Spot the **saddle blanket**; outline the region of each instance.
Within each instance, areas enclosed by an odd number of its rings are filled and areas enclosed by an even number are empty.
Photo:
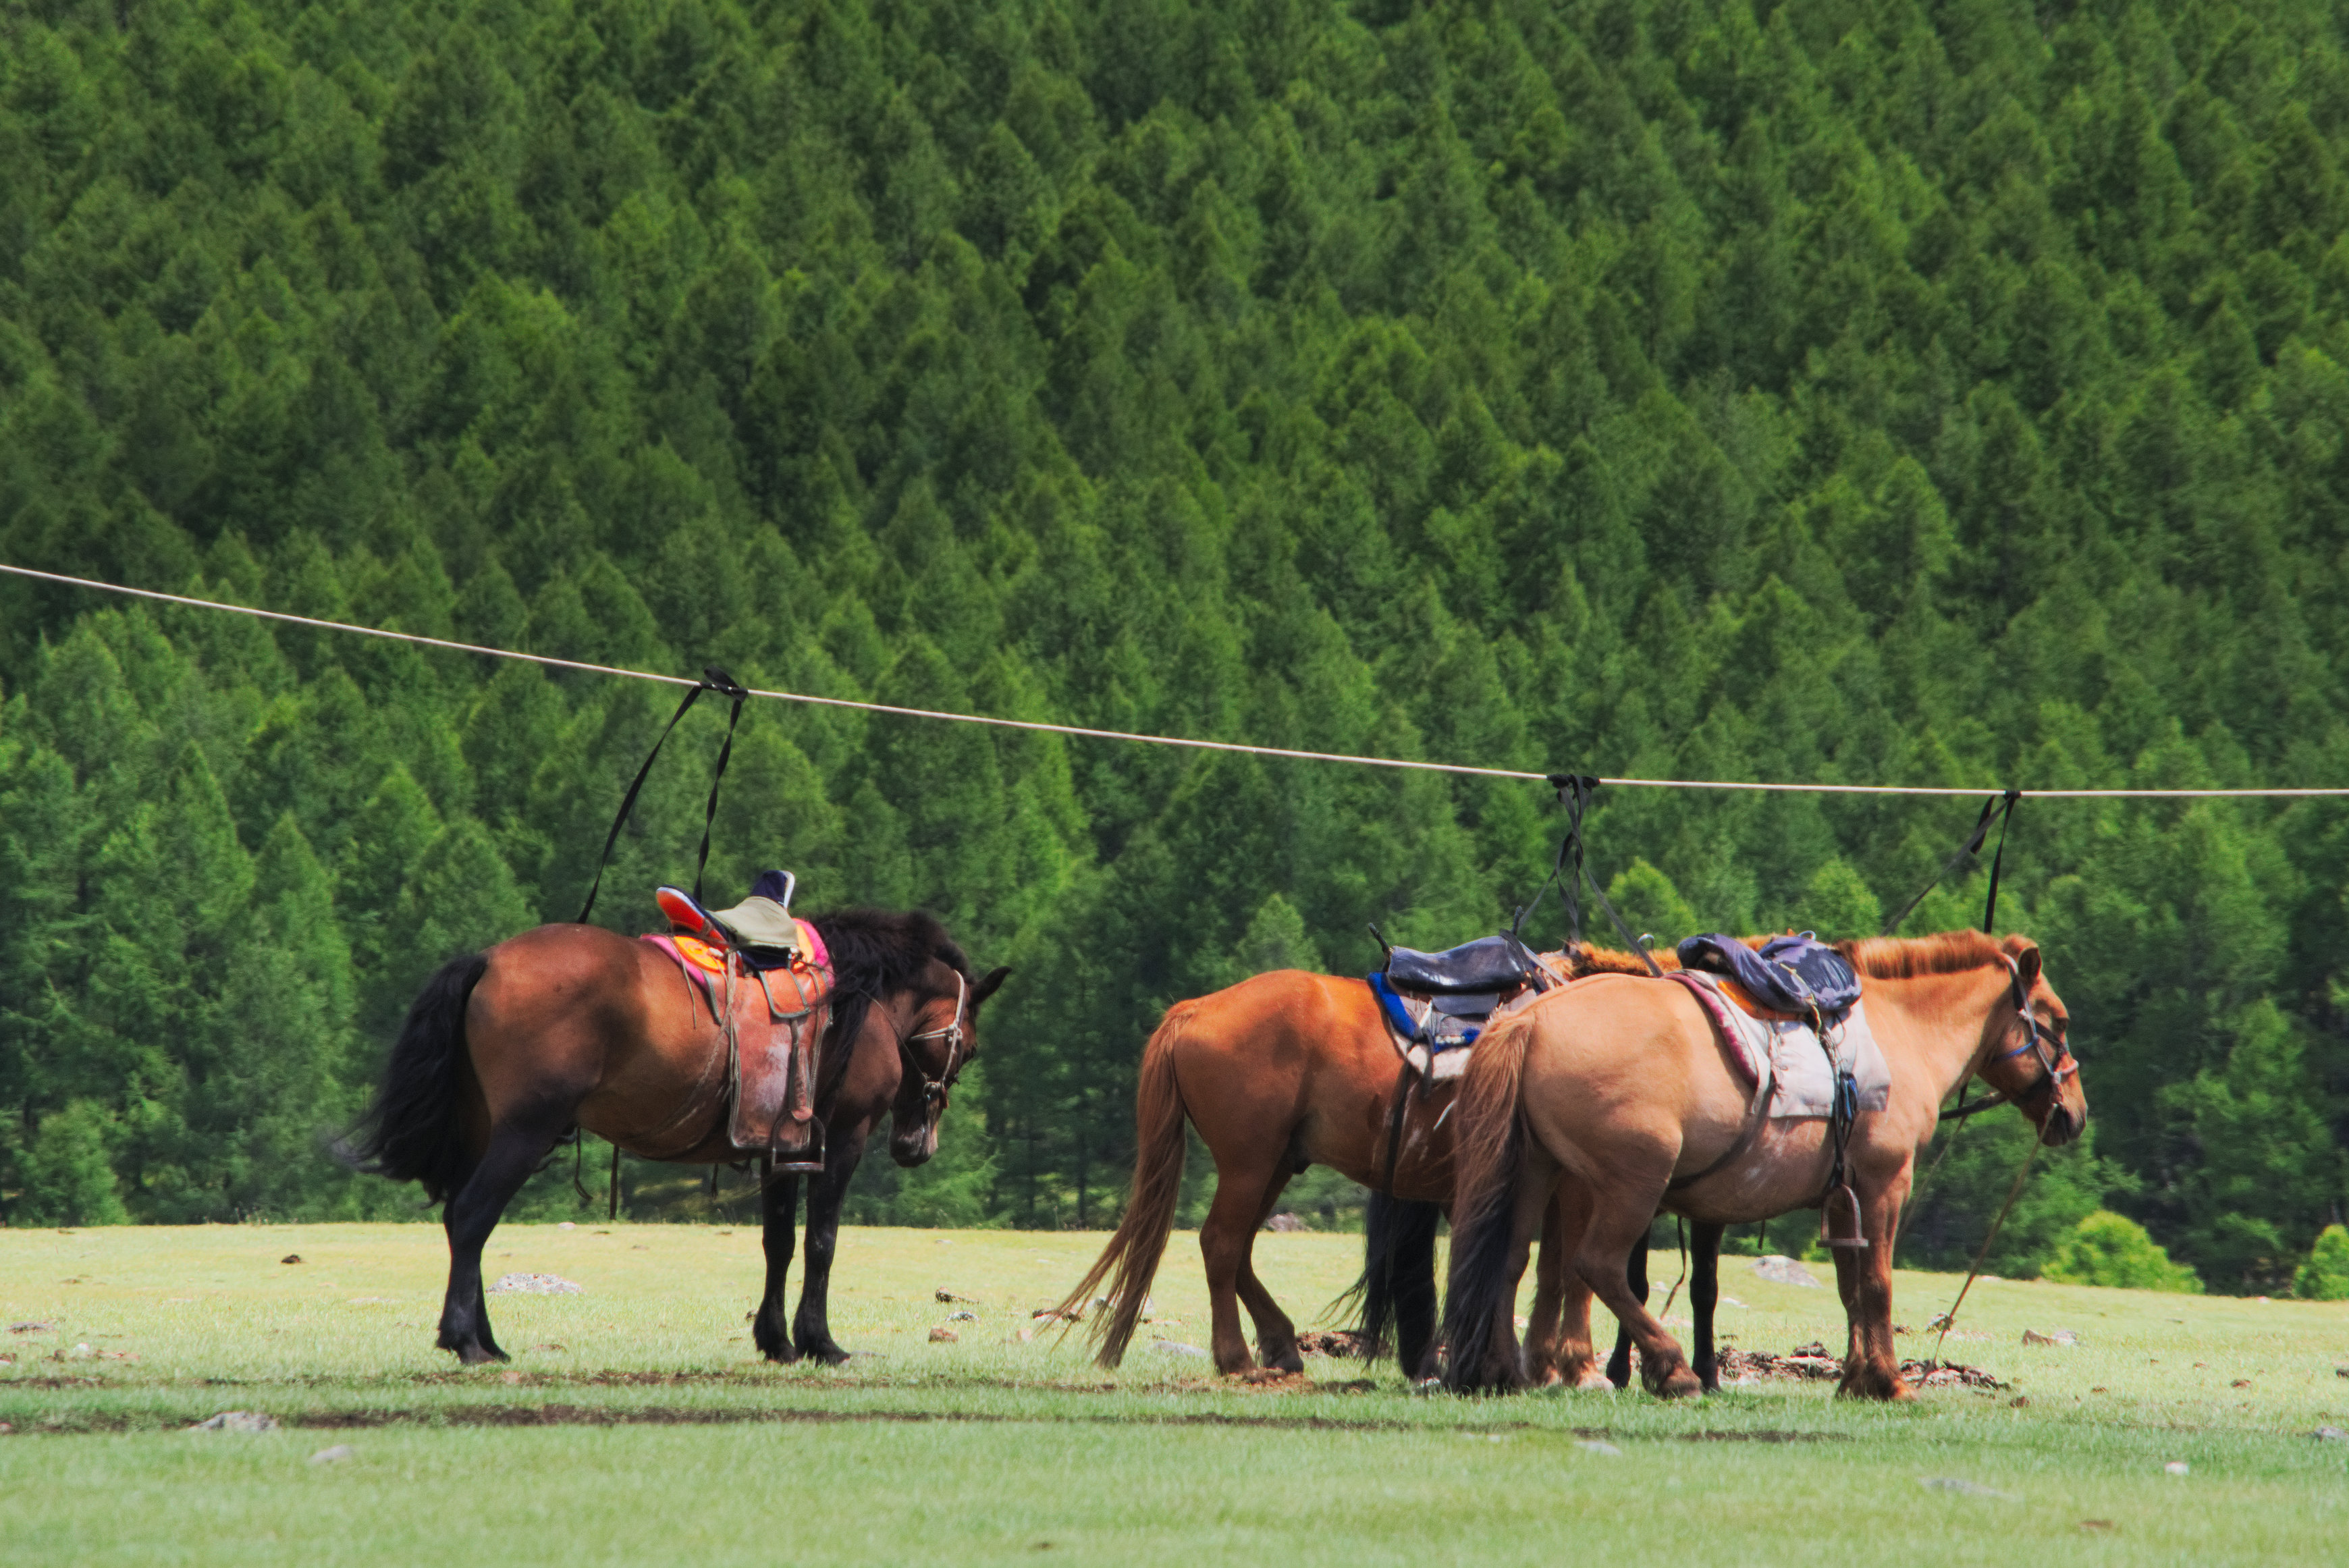
[[[812,1152],[817,1137],[812,1099],[818,1045],[829,1015],[830,969],[800,962],[765,972],[729,960],[735,955],[688,935],[649,934],[640,938],[666,954],[698,989],[719,1027],[719,1048],[726,1049],[729,1139],[739,1152],[786,1158]],[[816,937],[807,951],[823,952]],[[814,931],[801,922],[809,938]]]
[[[1495,998],[1485,996],[1465,998],[1413,995],[1398,992],[1381,973],[1373,973],[1365,978],[1380,1006],[1381,1016],[1400,1054],[1424,1078],[1438,1081],[1454,1079],[1465,1071],[1470,1054],[1467,1048],[1479,1034]],[[1474,1015],[1464,1016],[1449,1011],[1444,1005],[1467,1002],[1478,1009]]]
[[[1671,971],[1666,976],[1687,986],[1713,1022],[1738,1069],[1757,1095],[1775,1083],[1770,1112],[1773,1119],[1794,1119],[1830,1116],[1836,1078],[1842,1070],[1852,1071],[1857,1087],[1859,1110],[1881,1110],[1889,1104],[1889,1069],[1866,1018],[1864,1001],[1856,1000],[1839,1022],[1829,1024],[1825,1040],[1808,1022],[1755,1016],[1724,989],[1722,980],[1710,973],[1684,970]]]

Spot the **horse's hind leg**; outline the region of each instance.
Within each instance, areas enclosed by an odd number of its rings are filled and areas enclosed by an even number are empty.
[[[468,1178],[444,1206],[444,1225],[450,1250],[450,1271],[438,1338],[440,1347],[455,1352],[468,1365],[508,1358],[491,1334],[481,1275],[481,1252],[509,1202],[572,1123],[572,1109],[542,1105],[509,1112],[492,1127],[487,1146]]]
[[[788,1330],[785,1301],[788,1274],[794,1253],[801,1179],[795,1173],[766,1174],[761,1186],[762,1241],[766,1269],[761,1298],[753,1319],[752,1338],[758,1349],[770,1360],[789,1364],[801,1358]]]
[[[1578,1181],[1562,1180],[1555,1190],[1546,1219],[1537,1269],[1537,1290],[1526,1337],[1525,1361],[1528,1379],[1535,1386],[1605,1387],[1604,1377],[1595,1367],[1589,1313],[1591,1294],[1569,1265],[1588,1219],[1588,1195]]]
[[[1579,1274],[1618,1318],[1642,1353],[1641,1377],[1651,1391],[1668,1398],[1701,1393],[1702,1386],[1687,1366],[1682,1349],[1644,1305],[1645,1246],[1662,1183],[1661,1180],[1629,1201],[1595,1189],[1593,1218],[1575,1263]],[[1635,1294],[1630,1275],[1637,1264],[1641,1289]]]
[[[1257,1329],[1258,1356],[1265,1367],[1293,1373],[1303,1371],[1293,1322],[1281,1309],[1253,1269],[1253,1243],[1291,1176],[1288,1171],[1278,1172],[1264,1195],[1255,1222],[1245,1237],[1237,1287]],[[1400,1309],[1406,1312],[1413,1309],[1406,1305]]]
[[[1614,1350],[1607,1365],[1606,1377],[1617,1389],[1627,1387],[1630,1380],[1631,1333],[1628,1323],[1619,1321]],[[1625,1273],[1628,1289],[1640,1303],[1644,1304],[1650,1293],[1649,1261],[1647,1238],[1645,1233],[1631,1252]]]
[[[1715,1313],[1719,1294],[1718,1273],[1721,1247],[1725,1228],[1723,1224],[1699,1222],[1692,1225],[1691,1243],[1692,1256],[1690,1294],[1696,1354],[1692,1367],[1708,1393],[1719,1390],[1719,1362],[1715,1339]]]
[[[1211,1347],[1218,1371],[1228,1376],[1251,1370],[1255,1365],[1239,1322],[1239,1302],[1244,1294],[1267,1351],[1285,1350],[1295,1369],[1301,1369],[1292,1326],[1253,1273],[1250,1258],[1255,1233],[1286,1184],[1288,1174],[1285,1169],[1228,1165],[1219,1161],[1216,1194],[1200,1232],[1200,1244],[1211,1304]]]

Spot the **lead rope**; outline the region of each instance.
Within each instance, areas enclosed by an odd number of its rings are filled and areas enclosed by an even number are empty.
[[[1689,1260],[1684,1218],[1675,1214],[1676,1236],[1680,1259],[1680,1272],[1668,1295],[1665,1302],[1658,1314],[1659,1318],[1670,1311],[1688,1274]]]
[[[2041,1143],[2041,1140],[2034,1138],[2018,1171],[2002,1205],[1982,1245],[1973,1259],[1965,1280],[1951,1308],[1929,1326],[1939,1329],[1934,1353],[1928,1364],[1928,1371],[1940,1368],[1941,1350],[1954,1324],[1957,1313],[1976,1277],[1988,1253],[2024,1184]]]

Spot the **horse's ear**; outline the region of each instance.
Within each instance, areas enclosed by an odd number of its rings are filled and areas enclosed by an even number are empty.
[[[2042,973],[2043,964],[2041,950],[2035,942],[2019,934],[2010,934],[2001,944],[2002,951],[2015,962],[2018,975],[2023,988],[2026,992],[2037,982]]]
[[[999,988],[1010,973],[1009,966],[999,966],[978,982],[973,988],[968,1006],[973,1012]]]

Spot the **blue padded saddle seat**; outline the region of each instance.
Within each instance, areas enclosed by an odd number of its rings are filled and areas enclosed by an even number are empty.
[[[1431,953],[1402,947],[1393,948],[1381,973],[1397,989],[1434,995],[1454,995],[1508,992],[1534,983],[1544,973],[1529,949],[1516,936],[1506,934],[1480,939],[1442,952]]]
[[[1859,980],[1851,964],[1838,952],[1806,933],[1770,938],[1757,951],[1732,936],[1712,934],[1691,937],[1678,944],[1678,955],[1683,968],[1720,974],[1736,981],[1759,1004],[1777,1011],[1806,1016],[1816,1009],[1828,1022],[1843,1016],[1861,997]]]

